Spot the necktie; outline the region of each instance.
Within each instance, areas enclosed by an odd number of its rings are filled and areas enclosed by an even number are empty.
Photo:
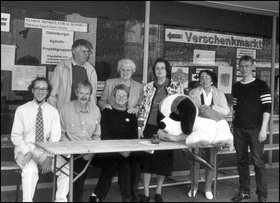
[[[35,136],[36,134],[35,142],[43,142],[44,140],[44,128],[43,124],[42,109],[40,106],[38,109],[38,112],[36,118],[36,132]]]

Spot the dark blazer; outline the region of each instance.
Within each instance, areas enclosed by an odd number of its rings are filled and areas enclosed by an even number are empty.
[[[115,78],[111,79],[107,79],[106,82],[102,95],[99,101],[98,102],[99,108],[100,106],[101,111],[103,110],[106,104],[108,104],[113,105],[115,100],[112,93],[115,86],[122,83],[120,78]],[[141,103],[143,96],[143,85],[140,83],[131,79],[131,83],[129,96],[128,101],[128,108],[139,106],[141,105]]]

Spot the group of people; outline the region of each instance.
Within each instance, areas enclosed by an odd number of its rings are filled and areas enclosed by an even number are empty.
[[[50,81],[45,78],[36,78],[29,87],[35,99],[18,107],[15,114],[11,135],[11,139],[15,146],[15,159],[22,170],[22,181],[23,201],[32,201],[39,177],[39,168],[42,174],[47,173],[53,170],[53,156],[35,146],[34,142],[81,141],[119,139],[133,139],[150,138],[159,131],[159,103],[167,96],[173,94],[184,94],[184,85],[171,79],[171,67],[168,61],[160,58],[155,61],[152,69],[155,80],[144,85],[133,80],[132,76],[136,71],[136,64],[130,59],[120,59],[117,69],[121,77],[107,80],[101,98],[97,101],[96,97],[97,85],[97,77],[94,67],[88,62],[93,46],[88,40],[79,39],[74,42],[72,48],[72,57],[58,64]],[[240,68],[244,79],[234,85],[232,90],[233,104],[234,146],[236,150],[240,187],[240,191],[232,200],[237,202],[250,197],[250,184],[248,146],[250,146],[256,173],[257,188],[256,192],[260,201],[265,201],[267,197],[267,186],[263,154],[264,144],[270,112],[271,102],[270,92],[266,83],[251,76],[255,61],[247,55],[240,58]],[[157,176],[157,186],[154,198],[156,202],[163,202],[162,187],[165,177],[171,175],[173,163],[173,150],[163,151],[159,150],[153,153],[141,152],[123,152],[115,153],[74,155],[74,172],[81,173],[89,160],[95,166],[102,169],[96,186],[89,199],[90,202],[100,202],[105,199],[109,190],[114,176],[118,173],[118,182],[123,202],[149,202],[150,198],[149,185],[153,173]],[[199,74],[200,86],[188,93],[198,108],[211,108],[224,116],[230,112],[225,95],[215,87],[216,77],[214,73],[208,70],[202,70]],[[69,189],[69,165],[65,164],[68,158],[64,156],[57,156],[57,167],[62,166],[62,172],[58,172],[56,197],[56,201],[67,201],[67,196]],[[74,182],[73,200],[77,202],[82,201],[84,184],[87,175],[87,171]],[[205,189],[205,198],[210,199],[214,198],[211,189],[214,171],[206,168]],[[199,164],[196,163],[194,173],[194,197],[198,191]],[[198,149],[199,154],[206,150],[207,159],[211,165],[214,159],[213,150],[209,149]],[[139,194],[138,185],[142,173],[145,194]],[[184,140],[188,135],[183,133],[172,140],[171,134],[169,141]],[[163,134],[159,133],[161,139],[166,140]],[[190,191],[187,196],[191,197]]]

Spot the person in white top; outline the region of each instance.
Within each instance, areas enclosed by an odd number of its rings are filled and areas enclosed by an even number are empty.
[[[35,98],[31,101],[26,103],[18,107],[15,113],[11,136],[11,140],[15,146],[14,153],[15,151],[15,160],[22,170],[21,174],[22,180],[23,202],[32,202],[39,176],[38,174],[40,168],[42,174],[48,173],[53,170],[53,157],[49,154],[41,150],[35,146],[35,140],[41,142],[57,142],[60,140],[61,134],[60,120],[58,111],[52,106],[45,101],[51,90],[51,86],[46,78],[39,77],[33,80],[29,88]],[[66,173],[59,172],[55,173],[58,175],[57,183],[56,202],[66,202],[69,189],[69,177],[65,174],[69,174],[69,167],[67,163],[62,169]],[[42,125],[41,134],[41,141],[38,137],[38,120],[38,116],[40,113]],[[57,159],[57,167],[61,166],[66,162],[62,157],[58,156]]]
[[[199,73],[200,86],[190,91],[189,95],[193,100],[196,106],[200,109],[204,109],[211,108],[219,113],[225,117],[230,111],[225,94],[214,86],[217,80],[216,74],[209,70],[201,70]],[[206,199],[213,199],[213,195],[211,191],[211,188],[214,176],[214,171],[207,167],[206,166],[205,173],[205,189],[204,187],[205,194]],[[202,151],[206,151],[206,159],[212,166],[214,163],[214,148],[206,148],[202,149],[195,149],[200,157],[202,155]],[[200,167],[200,163],[196,162],[194,166],[194,183],[192,183],[194,186],[194,196],[196,195],[198,188],[198,184]],[[191,189],[187,195],[191,198]]]

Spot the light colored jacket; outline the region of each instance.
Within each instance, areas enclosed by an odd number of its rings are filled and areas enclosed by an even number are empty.
[[[220,113],[225,116],[230,112],[226,98],[224,93],[216,88],[217,87],[212,86],[213,92],[213,104],[212,109]],[[194,89],[189,92],[189,95],[193,100],[196,106],[202,105],[201,101],[201,97],[202,91],[203,90],[202,86],[200,86]]]
[[[51,79],[50,82],[53,88],[49,98],[48,97],[48,102],[53,106],[57,108],[60,112],[61,107],[65,104],[69,102],[70,102],[71,93],[72,79],[72,63],[76,63],[75,62],[72,56],[71,58],[67,59],[66,60],[59,63],[56,67],[54,71]],[[96,72],[94,68],[90,63],[86,62],[84,65],[87,75],[88,79],[92,86],[92,93],[90,101],[96,103],[97,81],[97,77]]]
[[[107,79],[105,85],[102,95],[99,101],[98,100],[98,104],[101,110],[104,110],[106,104],[108,104],[113,105],[115,100],[113,94],[113,89],[114,89],[116,85],[122,84],[122,82],[121,78],[115,78],[111,79]],[[143,85],[140,83],[131,79],[130,91],[129,93],[128,104],[128,108],[139,106],[140,107],[143,95]]]
[[[149,116],[152,104],[153,99],[156,92],[156,88],[154,84],[156,82],[154,81],[151,82],[144,85],[144,94],[138,117],[139,122],[143,121],[142,131],[144,130]],[[166,87],[167,93],[168,95],[179,94],[184,94],[184,91],[183,84],[171,80],[170,84]]]

